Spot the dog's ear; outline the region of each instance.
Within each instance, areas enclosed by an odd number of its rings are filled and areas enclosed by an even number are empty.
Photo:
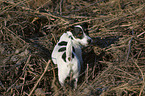
[[[87,29],[89,24],[88,22],[85,22],[80,25],[84,28],[82,29]]]
[[[87,22],[82,23],[81,25],[83,28],[84,32],[88,35],[89,35],[88,31],[88,27],[89,23]]]

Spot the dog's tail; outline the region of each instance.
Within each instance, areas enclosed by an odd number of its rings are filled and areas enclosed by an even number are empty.
[[[73,47],[71,37],[68,41],[68,43],[66,47],[66,61],[69,62],[72,60],[72,45]]]

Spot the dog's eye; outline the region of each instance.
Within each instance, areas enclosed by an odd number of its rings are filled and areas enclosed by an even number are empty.
[[[78,33],[76,37],[80,39],[84,38],[83,37],[83,33],[79,33],[79,35]]]
[[[78,33],[78,37],[82,36],[81,32],[79,35]]]

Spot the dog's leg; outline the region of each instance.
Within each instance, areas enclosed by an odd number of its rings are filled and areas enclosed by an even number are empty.
[[[75,78],[74,87],[76,90],[77,88],[77,86],[78,78]]]
[[[66,89],[64,85],[64,80],[65,82],[66,77],[62,76],[61,72],[59,75],[59,82],[62,87],[62,88],[65,92]]]
[[[65,79],[68,77],[69,71],[66,67],[65,69],[66,66],[62,66],[61,68],[58,68],[58,75],[59,81],[62,87],[64,87]]]
[[[74,83],[74,89],[77,89],[77,85],[79,73],[73,75],[73,79],[75,80]]]
[[[58,73],[59,81],[62,87],[64,86],[64,83],[66,76],[62,74],[63,73],[59,71],[59,73],[58,71],[59,75]]]

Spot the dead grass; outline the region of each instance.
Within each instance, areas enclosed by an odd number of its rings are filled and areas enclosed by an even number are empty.
[[[145,62],[145,18],[144,14],[145,10],[145,4],[143,0],[97,0],[51,0],[11,0],[7,1],[3,0],[0,3],[0,71],[0,94],[8,96],[9,95],[34,95],[38,96],[55,95],[86,96],[90,95],[95,96],[141,96],[145,95],[145,74]],[[69,87],[64,91],[63,91],[58,82],[57,75],[57,67],[51,63],[53,62],[47,63],[51,58],[50,56],[54,46],[58,40],[61,34],[64,33],[67,27],[70,26],[83,23],[84,22],[89,22],[89,29],[90,37],[93,38],[94,42],[92,45],[84,49],[83,57],[84,61],[84,67],[80,76],[79,82],[78,89],[74,91]]]

